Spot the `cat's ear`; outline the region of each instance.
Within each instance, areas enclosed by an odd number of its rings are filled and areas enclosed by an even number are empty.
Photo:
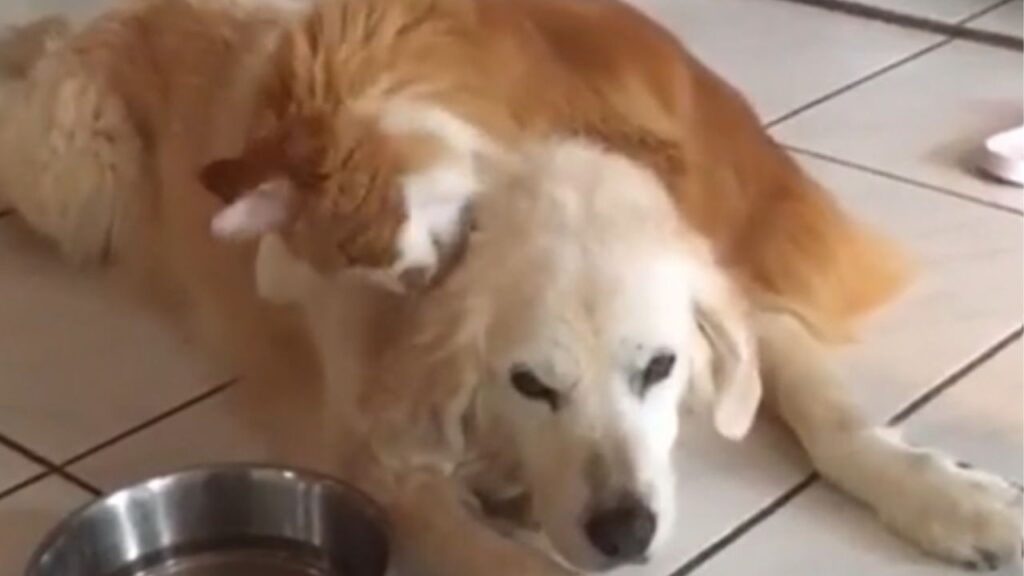
[[[260,184],[253,188],[242,193],[223,208],[215,215],[211,223],[211,230],[215,237],[227,240],[247,240],[257,238],[266,234],[279,231],[290,221],[294,213],[295,191],[291,183],[284,179],[275,179]]]
[[[271,134],[249,144],[240,155],[211,162],[200,170],[199,179],[206,189],[225,203],[212,222],[212,231],[216,236],[227,239],[249,239],[280,230],[295,214],[298,202],[299,181],[310,182],[320,166],[321,149],[315,126],[310,120],[296,120],[287,123]]]

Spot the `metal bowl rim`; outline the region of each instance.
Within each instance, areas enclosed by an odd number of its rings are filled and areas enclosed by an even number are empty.
[[[102,506],[110,499],[153,481],[163,481],[200,474],[219,474],[245,472],[263,472],[292,474],[297,482],[325,484],[341,493],[354,498],[360,507],[382,531],[386,541],[391,537],[391,525],[382,507],[362,490],[340,479],[304,468],[261,463],[232,462],[226,463],[193,465],[174,471],[146,478],[120,487],[107,493],[100,494],[95,499],[76,508],[44,534],[26,564],[26,574],[39,565],[46,553],[52,550],[63,533],[78,519],[86,516],[93,510]]]

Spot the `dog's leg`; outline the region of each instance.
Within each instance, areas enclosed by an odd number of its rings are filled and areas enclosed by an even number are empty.
[[[404,494],[392,502],[391,511],[396,531],[398,557],[409,563],[410,573],[424,573],[429,576],[443,576],[457,574],[499,576],[568,576],[569,572],[533,549],[501,535],[485,526],[466,510],[448,479],[438,476],[417,479],[405,484]]]
[[[109,254],[126,196],[141,184],[142,146],[121,100],[73,54],[58,46],[67,32],[59,23],[41,22],[7,32],[0,40],[0,196],[35,229],[54,240],[72,261],[87,263],[102,261]]]
[[[826,350],[801,321],[788,314],[769,312],[758,315],[757,323],[766,387],[766,399],[797,435],[821,475],[872,508],[890,528],[934,554],[967,567],[991,570],[1001,563],[1017,561],[1021,553],[1021,492],[1017,487],[994,475],[964,467],[943,453],[911,447],[902,441],[896,431],[870,425],[845,393],[836,374],[829,367]]]
[[[346,478],[372,495],[387,512],[392,530],[393,562],[391,573],[425,576],[572,576],[572,572],[560,566],[535,549],[501,535],[480,522],[466,506],[452,479],[432,469],[406,468],[398,471],[384,466],[375,458],[367,455],[366,448],[349,448],[354,451],[345,456],[342,466]]]

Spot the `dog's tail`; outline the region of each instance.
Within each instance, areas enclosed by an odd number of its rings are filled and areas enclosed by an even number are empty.
[[[862,319],[895,297],[911,282],[917,265],[891,240],[852,216],[817,181],[766,133],[746,100],[704,68],[694,68],[708,80],[698,84],[694,99],[706,112],[694,114],[694,122],[704,157],[697,170],[684,164],[679,170],[702,182],[709,195],[716,194],[714,203],[701,206],[699,194],[696,199],[682,198],[704,212],[705,220],[717,224],[708,228],[721,234],[730,233],[726,257],[753,293],[804,310],[827,339],[843,341],[856,335]]]
[[[67,20],[59,16],[52,16],[37,20],[25,25],[12,27],[0,34],[0,79],[5,82],[23,80],[43,55],[52,47],[61,42],[69,36],[71,28]]]
[[[778,297],[790,305],[801,308],[826,340],[846,341],[858,332],[859,320],[895,297],[910,283],[916,271],[916,263],[898,246],[872,228],[847,215],[819,184],[792,163],[787,171],[791,175],[784,184],[791,187],[786,197],[763,209],[763,221],[753,226],[745,248],[749,255],[748,279],[754,281],[760,289],[759,294]]]
[[[92,64],[66,46],[72,28],[62,18],[48,18],[11,29],[0,36],[0,205],[5,201],[38,232],[52,239],[71,260],[82,263],[104,262],[110,254],[122,204],[130,188],[137,186],[141,168],[139,139],[123,102]]]
[[[25,80],[35,65],[50,48],[68,36],[70,32],[70,25],[64,17],[54,16],[40,19],[24,25],[12,26],[0,31],[0,130],[17,112],[16,100]],[[11,199],[5,197],[0,187],[0,211],[5,211],[11,208]]]
[[[14,26],[0,32],[0,124],[5,115],[14,114],[11,104],[12,94],[49,47],[67,37],[71,28],[63,17],[47,17],[22,26]],[[6,199],[0,189],[0,212],[10,208],[10,201]]]

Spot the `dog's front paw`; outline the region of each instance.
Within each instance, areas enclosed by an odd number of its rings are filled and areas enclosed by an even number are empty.
[[[892,495],[892,505],[879,511],[886,522],[896,530],[913,540],[929,552],[973,570],[993,570],[1002,565],[1020,561],[1022,550],[1022,488],[995,475],[958,463],[942,454],[929,451],[915,451],[909,455],[907,464],[913,471],[914,482],[906,484],[904,493]]]

